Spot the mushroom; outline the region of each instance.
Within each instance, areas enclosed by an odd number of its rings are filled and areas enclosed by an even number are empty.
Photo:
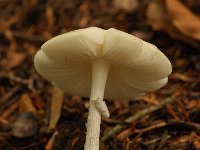
[[[157,47],[138,38],[124,32],[111,28],[107,30],[95,27],[91,27],[89,28],[76,30],[58,36],[51,39],[42,45],[41,49],[36,53],[34,61],[36,69],[43,77],[52,82],[53,85],[69,93],[86,97],[90,97],[89,108],[89,112],[87,124],[87,133],[86,137],[85,150],[98,150],[99,148],[100,125],[101,121],[101,115],[104,117],[109,117],[109,112],[103,98],[112,100],[119,99],[131,99],[144,94],[147,92],[154,91],[164,86],[168,80],[168,76],[172,70],[171,63],[163,53],[157,49]]]

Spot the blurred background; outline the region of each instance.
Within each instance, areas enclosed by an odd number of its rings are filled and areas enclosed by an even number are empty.
[[[173,73],[170,75],[168,84],[161,89],[155,92],[149,93],[143,97],[138,98],[139,101],[116,101],[112,102],[108,101],[107,104],[111,114],[110,118],[102,120],[101,129],[101,150],[107,150],[111,149],[118,150],[141,150],[145,149],[180,150],[200,150],[200,0],[0,0],[0,150],[40,150],[44,149],[49,150],[82,150],[84,145],[88,110],[85,108],[86,98],[68,94],[56,89],[36,72],[33,63],[34,56],[44,42],[55,36],[72,30],[94,26],[106,29],[113,28],[124,31],[156,45],[171,61],[173,68]],[[133,119],[127,123],[127,119],[134,114],[136,119]],[[112,130],[117,124],[121,127],[119,131]],[[107,134],[112,131],[111,137]]]

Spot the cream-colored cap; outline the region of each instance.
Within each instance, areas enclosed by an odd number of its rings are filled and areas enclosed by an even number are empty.
[[[77,30],[60,35],[51,39],[42,45],[41,50],[39,50],[35,56],[34,62],[37,71],[45,78],[50,81],[56,86],[71,94],[78,95],[86,97],[90,97],[92,74],[92,63],[97,60],[103,60],[110,64],[110,68],[107,79],[104,95],[105,99],[131,99],[142,94],[159,89],[167,83],[168,77],[172,70],[171,64],[167,57],[162,52],[157,49],[157,47],[140,39],[124,32],[111,28],[112,29],[105,30],[95,27],[91,27],[89,28]]]

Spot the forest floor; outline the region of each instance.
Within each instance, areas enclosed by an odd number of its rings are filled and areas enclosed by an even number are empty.
[[[100,146],[100,150],[200,150],[200,1],[194,0],[129,0],[125,1],[119,0],[54,0],[0,0],[0,112],[0,150],[40,150],[44,149],[49,150],[82,150],[84,146],[86,131],[85,124],[87,120],[88,110],[84,107],[88,99],[75,95],[64,93],[63,103],[60,118],[55,128],[49,129],[49,124],[51,120],[50,114],[55,113],[51,108],[51,100],[57,94],[50,82],[41,77],[35,70],[33,62],[34,56],[44,42],[55,36],[72,30],[94,26],[100,27],[106,29],[113,27],[138,37],[157,46],[169,59],[172,63],[173,71],[166,86],[155,92],[148,93],[144,96],[137,99],[139,101],[106,101],[111,115],[109,119],[102,119],[101,129]]]

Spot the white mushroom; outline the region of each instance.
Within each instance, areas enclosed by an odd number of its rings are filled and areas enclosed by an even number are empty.
[[[172,72],[171,64],[165,55],[153,45],[131,35],[112,28],[107,30],[94,27],[84,29],[76,30],[56,37],[48,41],[42,45],[41,50],[37,52],[34,60],[36,69],[43,77],[52,82],[54,86],[58,87],[69,93],[86,97],[90,97],[88,122],[87,123],[87,134],[85,146],[85,150],[99,150],[99,138],[100,132],[101,114],[105,117],[109,117],[109,112],[103,99],[132,99],[145,93],[159,89],[166,84],[168,80],[168,75]]]

